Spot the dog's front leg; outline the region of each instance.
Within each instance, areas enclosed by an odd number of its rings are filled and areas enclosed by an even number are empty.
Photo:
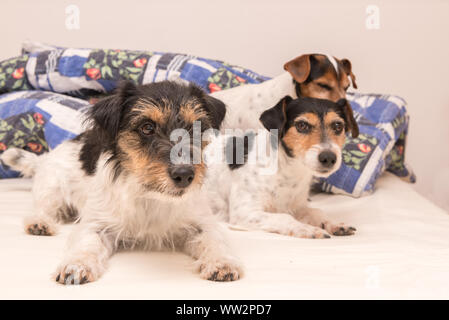
[[[97,280],[104,272],[107,266],[107,262],[114,249],[114,244],[112,238],[101,234],[98,229],[93,226],[86,225],[81,222],[76,228],[70,236],[68,240],[67,251],[64,260],[58,268],[54,278],[59,283],[68,285],[73,284],[82,284]]]
[[[273,213],[262,211],[253,211],[249,210],[246,212],[231,212],[230,217],[231,215],[230,223],[256,230],[263,230],[263,231],[301,238],[330,238],[326,231],[322,229],[308,224],[302,223],[289,214],[285,213]]]
[[[336,223],[331,220],[321,209],[307,207],[303,207],[294,211],[294,217],[300,221],[323,229],[327,231],[331,234],[337,236],[353,235],[357,229],[352,226],[350,226],[344,223]]]
[[[184,251],[196,260],[195,264],[199,271],[201,278],[214,281],[232,281],[237,280],[243,276],[243,268],[240,261],[231,252],[224,235],[225,230],[218,224],[211,223],[211,224],[195,227],[193,231],[188,231],[184,246]]]

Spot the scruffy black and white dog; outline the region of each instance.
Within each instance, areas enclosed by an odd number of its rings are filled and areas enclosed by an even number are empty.
[[[203,130],[211,128],[218,129],[225,115],[225,104],[207,95],[199,87],[167,81],[139,86],[126,82],[114,94],[99,101],[89,112],[89,129],[73,140],[64,142],[49,153],[38,157],[26,151],[12,148],[4,152],[1,159],[5,164],[27,176],[34,176],[33,193],[36,213],[25,221],[25,231],[34,235],[54,235],[59,221],[80,220],[68,241],[68,246],[64,261],[57,270],[55,281],[65,284],[80,284],[97,280],[104,272],[111,253],[121,248],[138,248],[151,249],[174,248],[182,250],[194,258],[202,278],[219,281],[233,281],[242,276],[242,269],[239,262],[230,252],[220,226],[210,211],[201,189],[206,171],[206,165],[201,161],[196,164],[173,164],[170,154],[174,144],[170,137],[173,130],[182,128],[190,132],[195,121],[200,121]],[[200,145],[200,155],[205,145]]]
[[[353,235],[356,228],[343,223],[336,223],[320,210],[309,206],[308,200],[309,190],[313,177],[328,177],[340,167],[342,147],[345,141],[345,133],[351,132],[354,137],[358,135],[358,127],[349,104],[344,98],[334,102],[328,100],[312,98],[293,99],[288,96],[279,101],[276,105],[260,114],[260,122],[266,130],[250,131],[243,135],[218,137],[208,148],[206,155],[214,158],[225,148],[227,157],[231,153],[231,158],[222,163],[210,167],[206,185],[210,185],[211,200],[213,211],[232,224],[249,229],[262,230],[302,238],[330,238],[330,235]]]

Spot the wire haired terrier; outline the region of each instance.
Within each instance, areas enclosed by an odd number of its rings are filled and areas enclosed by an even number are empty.
[[[219,128],[226,112],[225,105],[220,101],[207,95],[197,86],[165,81],[137,86],[130,82],[125,83],[113,94],[101,100],[90,109],[88,116],[88,130],[72,140],[64,142],[50,152],[39,157],[26,151],[13,148],[6,150],[0,158],[5,164],[27,176],[34,176],[33,191],[36,213],[25,221],[25,232],[34,235],[52,235],[56,233],[58,222],[79,221],[69,238],[66,254],[54,277],[57,282],[64,284],[81,284],[97,280],[105,271],[109,257],[118,249],[135,247],[149,249],[177,248],[194,258],[202,278],[217,281],[233,281],[242,277],[242,268],[225,241],[224,231],[210,211],[205,194],[201,190],[206,172],[206,167],[203,161],[193,164],[174,164],[171,160],[171,151],[175,143],[170,137],[173,130],[182,129],[190,132],[194,122],[200,121],[203,130]],[[204,145],[191,146],[202,154]]]

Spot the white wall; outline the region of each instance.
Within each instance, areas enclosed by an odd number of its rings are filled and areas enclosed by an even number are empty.
[[[443,0],[415,1],[375,1],[354,0],[340,1],[323,0],[315,1],[282,0],[270,1],[260,0],[194,1],[171,0],[147,1],[132,0],[124,1],[94,1],[90,0],[44,1],[2,0],[0,7],[2,14],[0,25],[2,31],[0,55],[1,59],[19,54],[21,41],[28,39],[65,46],[140,49],[189,53],[211,58],[216,58],[247,67],[265,75],[274,76],[281,72],[283,63],[289,59],[303,53],[316,52],[328,52],[340,58],[346,57],[351,60],[358,79],[359,91],[397,94],[408,100],[411,117],[411,126],[406,156],[408,161],[414,168],[418,177],[417,190],[449,211],[449,82],[449,45],[448,41],[449,21],[449,2]],[[65,26],[65,7],[70,4],[76,4],[80,9],[80,30],[67,30]],[[365,11],[368,4],[378,5],[380,12],[380,30],[366,30],[365,23],[367,15]]]

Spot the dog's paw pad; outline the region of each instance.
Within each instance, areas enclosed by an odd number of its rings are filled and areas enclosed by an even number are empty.
[[[232,263],[224,263],[216,262],[214,263],[205,263],[201,264],[200,269],[200,276],[205,279],[212,281],[217,281],[222,282],[233,281],[237,280],[241,278],[243,273],[241,267],[236,264]]]
[[[321,239],[328,239],[332,237],[327,233],[322,231],[314,231],[314,232],[307,234],[308,235],[304,238]]]
[[[326,230],[327,230],[332,234],[336,236],[343,236],[352,235],[355,233],[356,229],[355,227],[345,225],[344,223],[339,223],[341,224],[331,225],[327,226]]]
[[[94,281],[93,275],[89,268],[83,265],[79,264],[72,264],[70,265],[66,265],[61,267],[57,272],[55,277],[55,281],[62,284],[67,285],[78,285],[83,284]]]
[[[28,234],[33,235],[51,236],[55,234],[54,228],[52,227],[48,224],[44,222],[35,222],[37,223],[32,223],[28,224],[25,226],[25,230]]]

